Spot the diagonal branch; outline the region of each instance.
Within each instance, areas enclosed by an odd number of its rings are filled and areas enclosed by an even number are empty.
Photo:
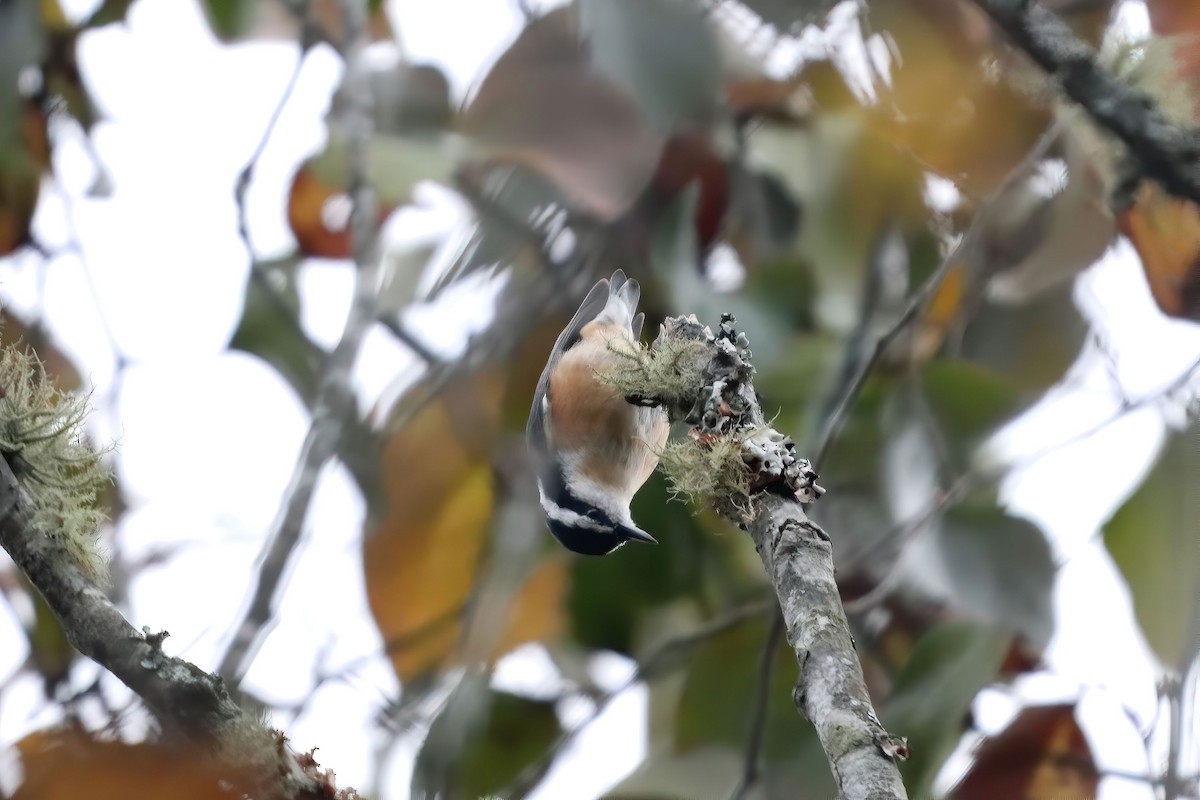
[[[73,647],[112,673],[142,699],[170,738],[211,751],[224,752],[235,758],[246,756],[230,744],[237,741],[244,747],[254,734],[264,737],[278,736],[261,727],[257,719],[243,711],[228,693],[221,679],[182,659],[165,654],[161,646],[167,632],[151,633],[147,627],[139,633],[88,575],[58,537],[51,536],[32,525],[34,502],[15,476],[7,460],[0,457],[0,544],[46,601]],[[280,737],[275,748],[275,762],[255,762],[262,773],[248,776],[273,796],[334,797],[329,778],[312,765],[295,758],[283,745]],[[235,772],[239,765],[229,764]]]
[[[691,442],[714,453],[731,442],[737,447],[734,457],[749,470],[748,485],[755,488],[749,498],[739,496],[736,480],[709,495],[717,511],[749,531],[779,600],[788,642],[796,654],[800,672],[793,697],[799,711],[814,724],[842,798],[847,800],[907,798],[896,762],[908,756],[905,740],[889,735],[874,713],[834,577],[831,538],[807,517],[802,504],[814,502],[823,493],[807,460],[797,457],[791,440],[773,429],[765,418],[752,383],[753,370],[745,337],[735,331],[733,318],[725,314],[716,337],[693,317],[668,318],[663,325],[642,379],[647,383],[637,395],[661,398],[672,419],[692,425]],[[664,382],[657,395],[652,384],[657,376]],[[665,385],[672,379],[664,376],[679,376],[679,385]],[[694,354],[694,366],[685,364],[688,352]],[[675,465],[690,470],[683,457]]]
[[[365,0],[346,0],[344,4],[348,49],[346,56],[347,70],[341,90],[347,95],[343,123],[347,126],[351,155],[352,240],[354,244],[355,274],[354,296],[340,342],[329,356],[314,406],[311,423],[278,515],[259,561],[258,573],[253,580],[248,604],[222,659],[218,673],[233,686],[237,688],[253,660],[275,616],[275,606],[300,538],[321,469],[335,454],[345,420],[355,416],[355,400],[351,383],[352,372],[362,341],[374,320],[381,263],[377,249],[376,198],[368,180],[367,149],[371,132],[371,86],[362,54],[365,44],[364,28],[367,13]]]
[[[74,648],[110,671],[140,697],[168,731],[186,739],[210,743],[224,736],[241,718],[241,713],[218,679],[186,661],[164,655],[161,649],[162,636],[138,632],[85,573],[60,540],[36,529],[30,520],[35,503],[18,481],[6,459],[0,458],[0,544],[49,604]]]
[[[1039,67],[1059,81],[1067,95],[1086,110],[1096,121],[1125,143],[1145,175],[1159,182],[1171,194],[1200,203],[1200,139],[1195,131],[1178,129],[1158,110],[1150,97],[1115,78],[1097,64],[1095,50],[1075,36],[1068,26],[1054,14],[1030,0],[974,0]]]

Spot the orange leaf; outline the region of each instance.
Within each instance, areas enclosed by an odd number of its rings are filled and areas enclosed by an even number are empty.
[[[406,682],[445,664],[459,639],[462,612],[477,579],[495,502],[490,454],[497,437],[503,382],[492,374],[479,374],[446,392],[387,442],[382,458],[382,482],[387,492],[387,512],[364,542],[364,565],[369,603],[399,679]],[[539,565],[514,601],[497,656],[520,644],[552,637],[563,628],[562,604],[566,591],[566,561],[558,558]]]
[[[321,182],[306,166],[299,170],[293,180],[288,201],[288,222],[302,252],[311,255],[328,258],[348,258],[352,256],[350,229],[349,199],[344,191]],[[334,203],[344,203],[344,209],[335,208]]]
[[[81,733],[69,731],[32,733],[18,744],[26,778],[16,796],[26,800],[125,800],[132,797],[167,798],[174,800],[227,800],[230,796],[227,780],[237,777],[237,770],[195,750],[177,751],[147,744],[137,745],[92,740]]]
[[[967,775],[951,794],[953,800],[1056,800],[1060,798],[1088,798],[1096,796],[1099,776],[1088,744],[1075,719],[1073,705],[1053,705],[1025,708],[1012,724],[996,737],[988,738],[977,751],[976,759]]]
[[[1135,196],[1133,206],[1117,214],[1119,229],[1133,244],[1141,259],[1144,273],[1155,301],[1162,312],[1171,317],[1200,321],[1200,210],[1192,202],[1168,196],[1155,184],[1145,181]]]
[[[533,572],[515,598],[510,609],[508,626],[493,656],[497,658],[523,644],[544,641],[558,635],[566,626],[565,602],[568,586],[568,560],[564,553],[557,553],[541,563]]]
[[[298,170],[293,180],[288,199],[288,222],[302,252],[307,255],[335,259],[351,258],[353,254],[351,232],[351,217],[352,203],[345,187],[332,184],[317,175],[309,161]],[[377,222],[382,223],[396,207],[380,203]]]

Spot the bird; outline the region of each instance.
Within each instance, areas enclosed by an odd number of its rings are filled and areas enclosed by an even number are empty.
[[[585,555],[607,555],[630,541],[657,545],[655,538],[634,523],[629,503],[655,469],[670,430],[664,409],[631,404],[617,389],[598,380],[596,372],[616,368],[626,361],[620,351],[631,352],[640,340],[645,314],[637,312],[641,286],[620,270],[595,284],[555,343],[534,394],[525,436],[536,468],[539,499],[549,530],[566,549]]]

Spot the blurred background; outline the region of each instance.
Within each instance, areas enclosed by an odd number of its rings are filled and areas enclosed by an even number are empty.
[[[694,312],[711,325],[728,310],[751,341],[764,408],[817,465],[828,494],[810,511],[832,536],[840,586],[877,711],[914,752],[903,771],[911,798],[1180,798],[1198,796],[1197,655],[1200,650],[1200,445],[1192,409],[1200,354],[1200,211],[1137,177],[1128,154],[1077,109],[967,0],[574,0],[369,0],[362,30],[338,0],[5,0],[0,3],[0,289],[4,341],[30,345],[62,388],[92,393],[91,438],[116,445],[104,545],[111,556],[111,595],[135,625],[170,631],[165,650],[220,674],[292,741],[367,797],[831,798],[834,786],[816,736],[791,703],[795,656],[769,632],[777,606],[750,539],[654,477],[634,501],[633,516],[662,543],[591,560],[565,553],[544,529],[520,439],[533,389],[553,340],[593,281],[620,266],[641,281],[651,336],[663,315]],[[10,796],[34,770],[53,788],[57,730],[74,730],[74,748],[153,743],[157,725],[121,683],[67,646],[57,622],[6,557],[0,571],[0,796]],[[1195,124],[1200,9],[1187,0],[1045,0],[1110,70],[1154,97],[1180,126]],[[68,773],[136,798],[152,762],[81,759]]]

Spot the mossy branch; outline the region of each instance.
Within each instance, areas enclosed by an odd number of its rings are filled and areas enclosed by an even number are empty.
[[[749,532],[777,595],[789,642],[798,658],[799,675],[793,697],[799,711],[814,724],[843,800],[897,800],[907,797],[896,762],[907,756],[907,742],[886,732],[873,710],[835,581],[830,536],[807,518],[803,506],[824,494],[808,461],[798,456],[790,438],[775,430],[765,418],[753,386],[754,370],[746,337],[736,332],[732,316],[724,315],[716,336],[693,316],[668,318],[650,349],[628,350],[619,368],[598,377],[622,392],[633,403],[665,406],[672,421],[688,424],[688,438],[668,445],[659,462],[679,493],[704,496],[721,514]]]
[[[31,352],[9,346],[0,348],[0,543],[51,608],[72,646],[113,673],[143,700],[160,722],[166,739],[197,744],[228,767],[231,781],[251,796],[275,799],[302,797],[353,800],[358,794],[334,789],[332,774],[320,769],[312,757],[292,753],[282,735],[236,705],[218,678],[181,659],[166,655],[161,648],[166,632],[136,631],[100,588],[106,580],[105,563],[97,543],[97,532],[104,516],[97,506],[99,495],[112,476],[103,461],[104,452],[88,444],[81,431],[88,412],[88,398],[61,392],[50,382],[40,361]]]
[[[33,501],[32,525],[46,535],[57,538],[88,576],[100,582],[106,581],[106,560],[98,542],[98,532],[106,517],[99,505],[101,495],[113,476],[104,461],[105,452],[90,445],[81,429],[89,409],[89,397],[62,392],[53,385],[39,359],[31,351],[9,346],[0,348],[0,452]]]

